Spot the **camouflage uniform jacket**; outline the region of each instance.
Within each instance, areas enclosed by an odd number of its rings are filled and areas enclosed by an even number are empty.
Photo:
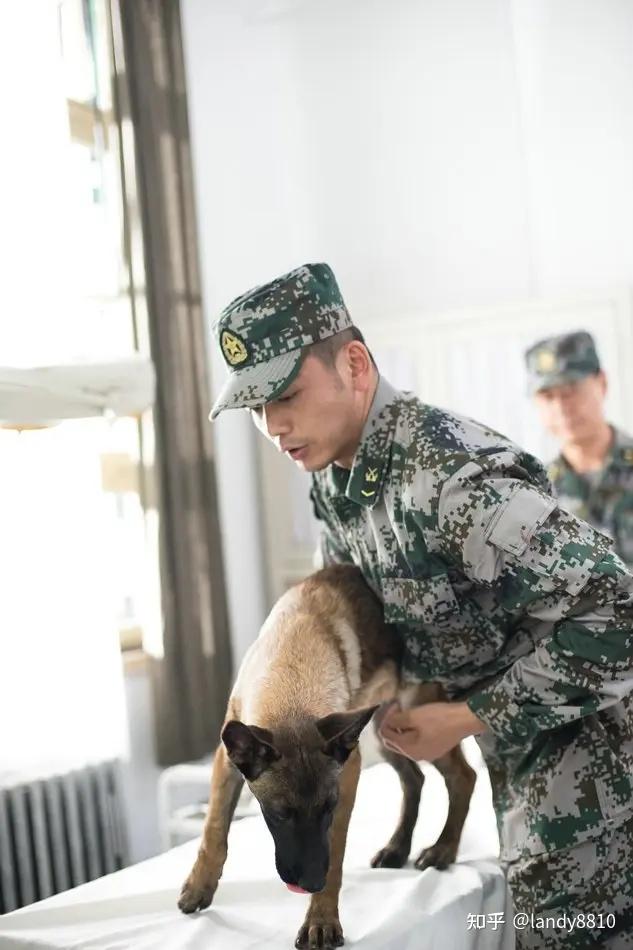
[[[317,516],[323,521],[322,560],[354,562],[384,602],[386,620],[397,625],[405,644],[405,673],[412,679],[443,682],[451,698],[463,698],[488,728],[478,740],[490,770],[504,858],[510,860],[593,838],[608,821],[630,817],[633,798],[633,579],[605,536],[557,506],[542,464],[501,435],[472,421],[421,403],[413,394],[398,392],[381,378],[351,471],[332,465],[313,476],[311,495]]]
[[[574,471],[561,454],[548,467],[548,474],[554,486],[560,505],[591,524],[614,539],[614,549],[629,566],[633,566],[633,438],[622,431],[614,428],[614,441],[604,466],[595,479]]]

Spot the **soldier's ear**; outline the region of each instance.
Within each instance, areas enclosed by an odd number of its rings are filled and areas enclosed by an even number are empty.
[[[601,386],[603,397],[608,393],[608,380],[606,374],[603,370],[598,371],[598,376],[601,382]]]
[[[269,730],[256,726],[249,726],[237,720],[231,720],[224,727],[221,737],[231,761],[242,773],[247,780],[252,781],[259,777],[273,762],[279,759],[281,755],[274,747],[272,734]]]
[[[359,740],[360,734],[378,708],[378,704],[370,707],[343,713],[334,713],[317,720],[316,724],[317,728],[325,740],[323,751],[340,763],[344,763]]]
[[[366,392],[373,383],[372,369],[373,365],[372,358],[365,343],[358,340],[352,340],[347,345],[342,348],[341,357],[345,359],[347,365],[347,369],[353,386],[357,391]]]

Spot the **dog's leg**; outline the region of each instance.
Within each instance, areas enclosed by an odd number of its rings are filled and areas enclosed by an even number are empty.
[[[339,799],[335,811],[330,834],[330,862],[324,889],[312,896],[305,920],[298,933],[295,943],[296,948],[320,948],[320,950],[331,950],[342,945],[344,941],[338,913],[338,900],[342,878],[342,868],[349,822],[355,799],[360,770],[360,754],[357,746],[351,753],[344,765],[339,782]]]
[[[445,781],[449,798],[449,807],[446,823],[436,843],[432,846],[423,850],[414,864],[420,871],[427,867],[434,867],[441,870],[446,868],[455,861],[463,827],[468,811],[472,794],[476,780],[476,773],[467,762],[459,745],[444,756],[433,763],[442,775]]]
[[[178,904],[179,908],[186,914],[208,907],[212,900],[226,860],[228,831],[244,780],[238,770],[231,764],[224,746],[221,742],[214,756],[208,814],[204,825],[202,841],[195,864],[182,888]]]
[[[404,865],[410,853],[412,836],[417,819],[421,792],[424,781],[424,776],[416,763],[404,756],[389,750],[381,744],[380,749],[381,756],[397,771],[403,794],[400,816],[396,829],[389,841],[371,860],[371,866],[375,868],[384,867],[399,868]]]

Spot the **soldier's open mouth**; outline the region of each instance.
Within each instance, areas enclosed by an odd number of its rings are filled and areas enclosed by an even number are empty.
[[[286,453],[294,460],[298,460],[304,456],[307,452],[309,446],[304,446],[293,449],[289,449]]]

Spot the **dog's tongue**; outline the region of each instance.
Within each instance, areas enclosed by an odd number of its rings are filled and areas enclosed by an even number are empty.
[[[296,885],[288,884],[286,884],[287,888],[292,892],[301,894],[305,894],[309,893],[308,891]]]

